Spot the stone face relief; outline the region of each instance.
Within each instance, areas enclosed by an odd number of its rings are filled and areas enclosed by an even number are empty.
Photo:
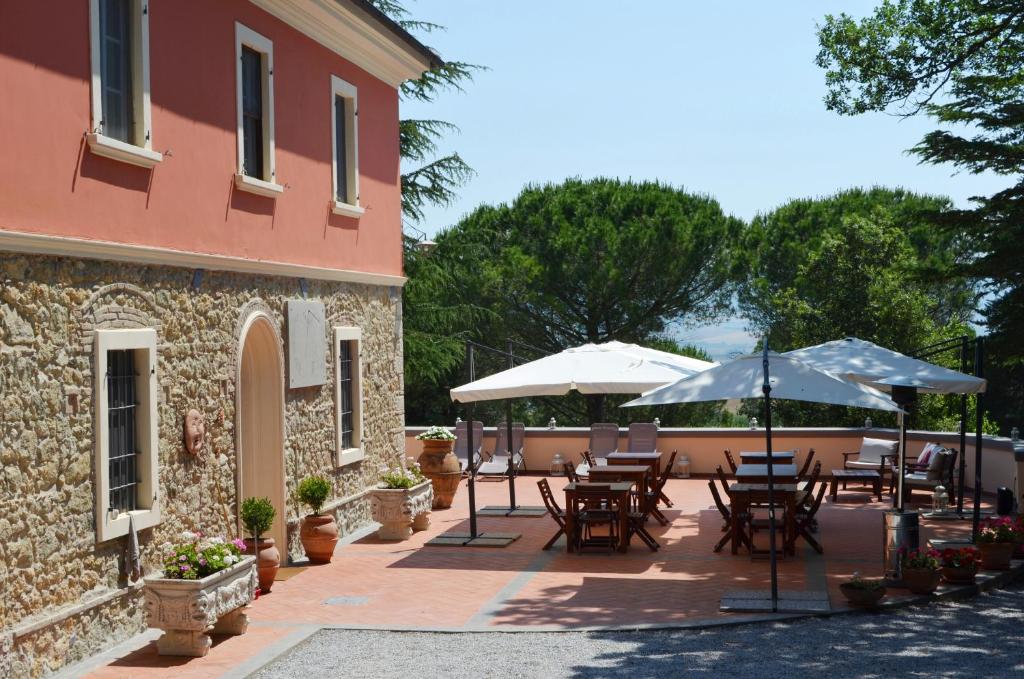
[[[202,414],[195,409],[191,409],[185,414],[183,427],[184,431],[184,441],[185,447],[188,453],[194,456],[198,456],[203,450],[205,443],[205,422]]]

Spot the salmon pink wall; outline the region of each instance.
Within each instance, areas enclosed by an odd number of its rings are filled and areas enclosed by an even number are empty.
[[[397,91],[245,0],[153,0],[149,1],[153,149],[166,155],[152,171],[91,154],[83,136],[90,124],[89,0],[65,0],[61,2],[3,2],[0,11],[0,229],[50,234],[331,268],[400,275],[402,270]],[[277,183],[288,186],[275,200],[239,191],[232,182],[237,162],[235,20],[274,42]],[[332,215],[331,74],[357,86],[359,102],[359,160],[361,205],[367,210],[360,220]]]

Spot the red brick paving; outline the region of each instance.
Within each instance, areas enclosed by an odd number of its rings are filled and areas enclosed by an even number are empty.
[[[721,519],[711,500],[705,480],[672,480],[666,490],[676,507],[665,512],[672,522],[667,528],[652,524],[651,530],[664,547],[654,554],[637,540],[627,554],[568,554],[557,546],[547,553],[539,549],[557,529],[549,518],[480,517],[480,531],[522,532],[522,539],[505,549],[424,546],[425,541],[450,529],[468,531],[468,506],[464,483],[452,508],[433,513],[431,528],[404,542],[382,542],[371,536],[339,548],[331,565],[313,566],[280,583],[250,607],[251,627],[245,636],[218,639],[205,659],[160,658],[152,643],[92,673],[90,677],[218,677],[307,624],[422,629],[627,626],[726,620],[733,615],[718,612],[719,599],[725,590],[768,587],[768,563],[743,554],[713,553],[711,548],[721,536]],[[871,502],[869,492],[841,491],[837,503],[825,502],[819,513],[819,539],[826,551],[821,557],[800,542],[796,554],[778,564],[782,589],[810,589],[827,585],[834,609],[844,606],[837,584],[857,570],[867,577],[882,575],[882,512],[890,503]],[[503,483],[477,483],[478,506],[507,503],[507,486]],[[970,522],[942,522],[933,526],[923,520],[922,546],[934,529],[945,537],[968,534]],[[517,483],[517,498],[521,504],[542,504],[535,477],[521,477]],[[563,478],[549,479],[555,489],[564,484]],[[341,603],[324,603],[333,597],[341,597]]]

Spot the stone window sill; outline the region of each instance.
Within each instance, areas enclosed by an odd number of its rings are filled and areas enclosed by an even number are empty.
[[[125,536],[128,532],[129,522],[129,514],[133,518],[136,532],[158,525],[161,519],[159,510],[150,508],[120,513],[117,518],[111,520],[109,512],[104,519],[103,524],[97,532],[97,542],[102,542]]]
[[[363,460],[365,456],[362,448],[352,448],[350,449],[345,449],[340,453],[337,466],[340,467],[346,466]]]
[[[97,133],[89,133],[87,139],[90,149],[94,154],[145,168],[152,168],[163,160],[162,154]]]
[[[365,213],[365,209],[360,206],[334,201],[332,208],[332,213],[336,215],[344,216],[358,219]]]
[[[276,183],[262,180],[239,173],[235,175],[235,186],[240,190],[249,192],[258,195],[271,198],[275,198],[284,191],[284,187]]]

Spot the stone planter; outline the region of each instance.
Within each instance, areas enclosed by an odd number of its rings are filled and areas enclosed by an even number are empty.
[[[412,532],[426,529],[429,525],[429,516],[432,505],[433,491],[431,482],[427,480],[409,489],[397,489],[375,488],[370,493],[371,517],[382,525],[377,534],[381,540],[404,540],[410,537]]]
[[[871,607],[876,606],[886,593],[886,588],[882,587],[874,589],[866,589],[853,586],[847,583],[840,584],[840,589],[850,605],[860,607]]]
[[[962,567],[943,566],[941,569],[943,580],[951,584],[974,584],[976,572],[976,567]]]
[[[453,451],[454,441],[436,440],[423,440],[423,451],[418,459],[422,473],[431,480],[434,494],[432,508],[437,509],[450,508],[462,476],[460,463]]]
[[[987,570],[1006,570],[1010,568],[1010,563],[1016,546],[1014,542],[997,542],[993,543],[982,543],[977,545],[980,552],[981,560],[981,567]]]
[[[904,566],[902,570],[902,580],[907,589],[916,594],[930,594],[935,591],[940,581],[941,575],[940,571],[927,568],[909,568]]]
[[[246,553],[257,555],[257,564],[258,580],[261,594],[270,592],[280,565],[280,555],[273,538],[261,538],[258,547],[258,553],[254,546],[254,541],[251,537],[244,540],[246,547]]]
[[[205,656],[212,643],[208,633],[240,635],[246,632],[248,621],[243,609],[253,600],[257,583],[256,558],[244,555],[241,561],[232,567],[198,580],[187,580],[146,577],[144,592],[149,626],[165,630],[157,642],[158,654],[197,657]]]
[[[300,539],[304,550],[310,562],[325,564],[331,561],[335,547],[339,539],[339,533],[337,523],[332,515],[311,515],[304,516],[300,531]]]

